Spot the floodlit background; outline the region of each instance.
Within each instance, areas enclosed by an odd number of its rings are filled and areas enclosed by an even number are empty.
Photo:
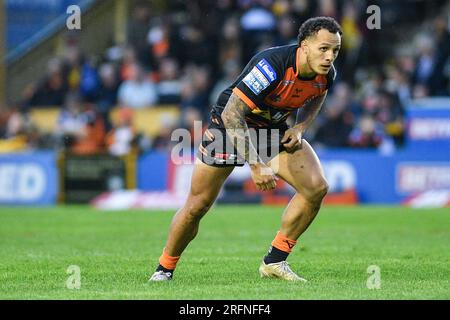
[[[189,184],[190,165],[173,166],[169,153],[178,141],[171,141],[171,134],[177,127],[191,131],[193,153],[197,146],[211,106],[220,92],[237,77],[252,55],[265,48],[295,43],[299,25],[309,17],[322,15],[335,17],[340,23],[344,33],[342,50],[336,62],[337,79],[318,118],[305,135],[322,159],[331,190],[326,203],[426,203],[439,206],[447,204],[450,185],[450,19],[450,2],[413,0],[393,1],[272,0],[168,1],[75,0],[31,1],[6,0],[2,2],[1,13],[2,59],[0,65],[0,203],[23,204],[86,203],[107,191],[136,190],[132,192],[121,192],[119,201],[103,197],[102,205],[132,207],[138,195],[162,197],[165,204],[146,197],[145,206],[179,206]],[[254,191],[247,169],[236,169],[218,200],[224,202],[286,203],[292,191],[281,183],[275,192],[263,194]],[[194,121],[203,121],[199,126],[194,131]]]

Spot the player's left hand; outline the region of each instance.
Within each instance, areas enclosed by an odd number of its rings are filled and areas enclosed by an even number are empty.
[[[281,142],[285,148],[288,153],[292,153],[297,150],[301,148],[302,138],[302,132],[300,129],[294,128],[289,128],[285,133],[281,141]]]

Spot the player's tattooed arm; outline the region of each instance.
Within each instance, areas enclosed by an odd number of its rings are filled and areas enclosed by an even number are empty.
[[[254,164],[255,162],[260,163],[262,162],[250,138],[247,124],[245,120],[246,115],[251,113],[251,110],[245,102],[241,100],[238,96],[232,93],[223,111],[221,116],[230,139],[236,148],[239,155],[245,159],[250,165]]]
[[[239,155],[244,158],[250,165],[252,178],[258,190],[264,191],[274,189],[276,186],[276,181],[278,179],[272,169],[265,164],[258,155],[257,151],[250,138],[247,124],[245,120],[246,115],[251,113],[251,109],[238,96],[233,93],[229,99],[222,113],[222,118],[228,135],[236,148]]]
[[[301,129],[302,133],[308,128],[317,116],[324,102],[327,95],[327,91],[325,93],[315,98],[310,101],[302,108],[298,111],[296,120],[296,124],[294,127]]]

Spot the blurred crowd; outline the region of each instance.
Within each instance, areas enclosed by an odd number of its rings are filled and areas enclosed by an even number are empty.
[[[221,91],[234,81],[250,58],[259,51],[270,47],[296,43],[299,25],[311,16],[332,16],[341,24],[343,31],[342,48],[336,63],[337,79],[317,120],[307,133],[307,137],[315,147],[373,148],[394,151],[405,144],[405,111],[411,99],[450,95],[450,1],[434,1],[434,6],[428,1],[374,1],[381,7],[381,30],[370,30],[365,26],[368,17],[366,1],[342,0],[244,0],[192,1],[170,0],[154,11],[150,1],[136,2],[130,13],[127,42],[111,46],[99,57],[80,50],[76,37],[67,37],[64,53],[50,59],[42,76],[31,80],[19,99],[7,109],[0,109],[0,151],[47,148],[65,149],[82,154],[101,152],[123,155],[132,151],[167,150],[171,147],[170,134],[174,128],[186,128],[193,131],[194,120],[207,121],[209,109]],[[180,112],[179,122],[165,124],[160,133],[153,137],[145,136],[133,127],[134,110],[175,104]],[[31,111],[50,106],[58,106],[60,110],[54,132],[43,135],[29,117]],[[119,108],[117,121],[111,120],[111,110]]]

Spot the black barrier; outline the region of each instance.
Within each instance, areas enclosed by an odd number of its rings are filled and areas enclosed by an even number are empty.
[[[124,157],[118,157],[107,154],[85,155],[78,155],[66,153],[60,155],[58,163],[60,174],[60,189],[59,202],[72,203],[86,203],[104,192],[135,188],[135,157],[131,155]]]

